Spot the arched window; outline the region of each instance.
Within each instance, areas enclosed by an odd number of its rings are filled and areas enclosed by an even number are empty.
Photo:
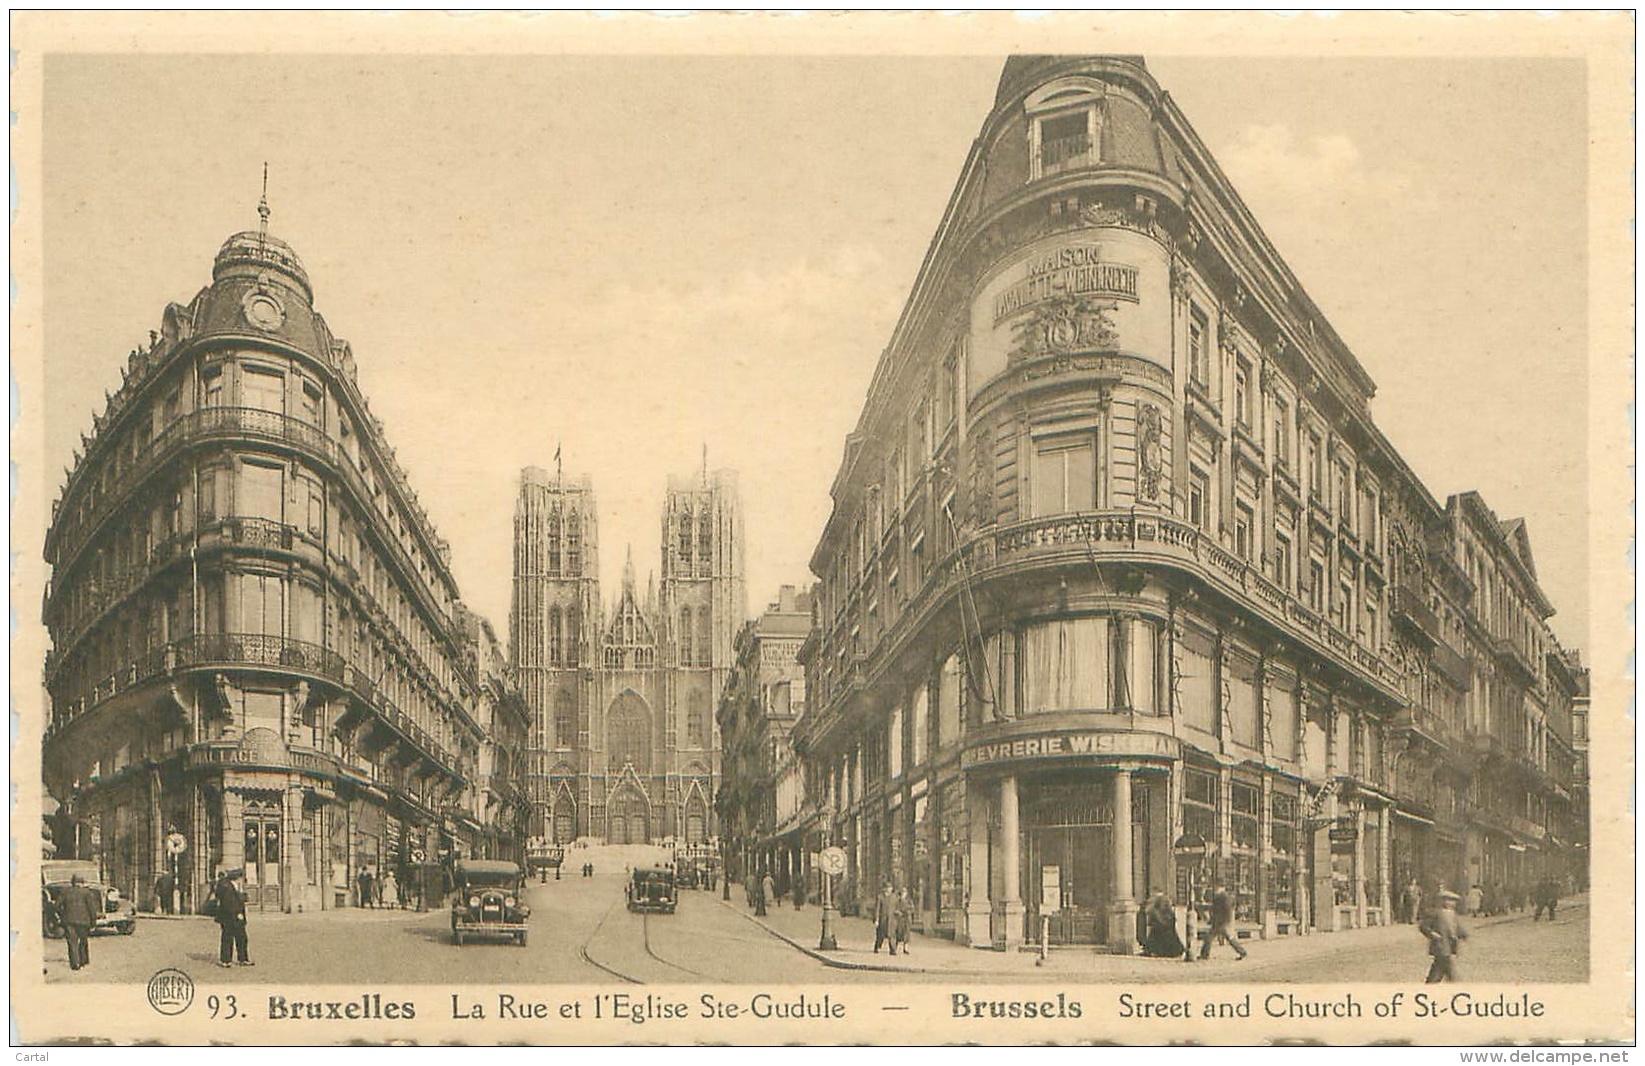
[[[706,700],[700,691],[693,691],[689,694],[686,726],[687,738],[687,746],[695,748],[704,748],[707,732]]]
[[[561,563],[560,544],[560,515],[556,512],[549,516],[546,523],[547,529],[547,567],[550,572],[557,572],[560,568]]]
[[[699,558],[706,567],[709,563],[711,558],[713,523],[711,515],[706,513],[701,516],[698,543]]]
[[[551,607],[548,613],[547,635],[548,639],[548,661],[551,666],[559,666],[562,660],[562,617],[559,607]]]
[[[698,665],[707,666],[712,665],[713,645],[712,617],[709,609],[705,608],[698,613],[699,631],[697,646]]]
[[[692,554],[692,538],[693,530],[691,513],[687,512],[680,516],[679,525],[679,552],[682,564],[689,566]]]
[[[692,650],[693,633],[692,626],[692,613],[690,607],[681,607],[678,635],[679,664],[683,666],[689,666],[694,664]]]
[[[626,765],[632,765],[637,773],[648,773],[650,769],[650,717],[642,700],[632,692],[624,692],[612,704],[606,716],[608,763],[610,768],[619,770]]]
[[[575,666],[579,664],[580,658],[580,634],[578,610],[574,605],[566,609],[565,616],[566,639],[563,660],[564,664],[568,666]]]
[[[562,690],[556,695],[554,714],[554,739],[556,748],[573,748],[576,743],[576,716],[573,696],[569,692]]]

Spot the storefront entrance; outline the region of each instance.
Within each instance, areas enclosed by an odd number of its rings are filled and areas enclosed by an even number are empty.
[[[245,871],[244,882],[248,909],[279,910],[282,902],[281,855],[284,844],[281,806],[278,801],[260,801],[247,799],[244,806],[244,843]]]
[[[1030,939],[1039,939],[1039,918],[1048,918],[1047,936],[1051,942],[1064,944],[1101,943],[1107,940],[1108,905],[1112,894],[1113,811],[1102,783],[1043,785],[1036,793],[1030,809],[1025,887],[1033,922],[1027,932]]]

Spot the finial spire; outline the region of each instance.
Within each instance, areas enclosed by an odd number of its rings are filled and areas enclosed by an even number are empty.
[[[270,210],[267,199],[268,169],[268,164],[265,160],[263,167],[262,193],[257,210],[260,220],[259,237],[260,241],[266,240]]]
[[[707,488],[709,483],[708,472],[708,449],[705,439],[702,444],[702,470],[701,474],[702,484],[705,489]]]

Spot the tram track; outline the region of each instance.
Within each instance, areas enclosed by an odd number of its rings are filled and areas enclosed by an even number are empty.
[[[655,983],[655,979],[649,979],[629,973],[595,957],[594,950],[596,940],[605,928],[609,919],[623,901],[617,901],[607,910],[588,937],[578,949],[578,957],[589,965],[625,983],[636,984]],[[651,915],[641,913],[641,945],[646,955],[661,965],[699,979],[718,980],[714,975],[675,962],[658,953],[652,942],[649,925]]]

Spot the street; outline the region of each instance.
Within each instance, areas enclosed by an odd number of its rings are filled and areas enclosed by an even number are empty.
[[[970,950],[939,938],[916,936],[909,954],[889,957],[871,952],[872,927],[860,917],[837,920],[840,951],[829,953],[830,966],[814,956],[820,911],[773,908],[769,919],[753,919],[735,885],[732,904],[721,902],[721,891],[681,890],[675,915],[631,915],[624,906],[624,870],[612,862],[583,879],[573,861],[560,880],[528,884],[532,928],[525,948],[506,941],[452,944],[448,909],[426,912],[346,909],[315,914],[251,916],[248,926],[253,967],[217,968],[218,927],[206,918],[141,919],[135,936],[99,935],[92,940],[90,968],[70,972],[62,940],[46,941],[45,975],[53,983],[144,982],[160,968],[177,967],[205,984],[654,984],[938,983],[987,977],[1003,982],[1118,983],[1212,982],[1293,983],[1356,981],[1418,983],[1428,968],[1424,941],[1411,925],[1245,943],[1251,958],[1236,963],[1230,948],[1219,948],[1208,963],[1121,957],[1074,949],[1053,951],[1043,965],[1033,953]],[[1587,980],[1589,919],[1586,902],[1563,908],[1557,922],[1531,922],[1529,913],[1475,924],[1460,961],[1469,983]]]

